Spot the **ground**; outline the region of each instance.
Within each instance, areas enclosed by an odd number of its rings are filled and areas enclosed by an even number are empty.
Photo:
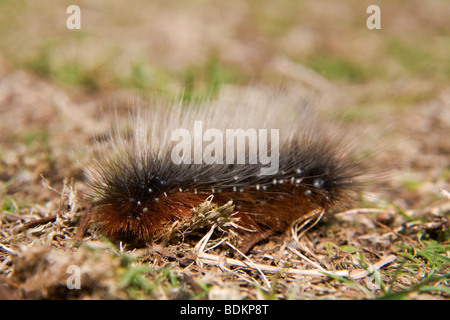
[[[369,30],[366,26],[368,1],[252,1],[151,1],[78,1],[81,11],[81,30],[69,30],[66,26],[68,1],[0,1],[0,10],[0,297],[34,299],[429,299],[450,299],[449,195],[450,155],[450,47],[448,21],[450,5],[446,0],[376,1],[381,9],[381,30]],[[338,121],[356,119],[379,136],[376,140],[391,157],[393,165],[374,158],[375,165],[394,167],[395,171],[367,189],[350,209],[328,215],[300,239],[289,233],[272,237],[256,246],[244,257],[238,253],[229,234],[214,231],[209,239],[208,227],[177,242],[134,249],[108,242],[86,217],[90,208],[78,198],[84,170],[90,162],[92,139],[106,131],[101,118],[101,109],[112,105],[123,109],[139,100],[148,101],[154,95],[171,98],[183,92],[183,100],[190,101],[213,97],[225,90],[259,84],[307,88],[332,99]],[[69,283],[77,285],[68,268],[71,264],[80,268],[80,289],[71,289]],[[229,212],[233,207],[219,208],[207,202],[205,212]],[[205,252],[216,241],[221,241],[222,245]]]

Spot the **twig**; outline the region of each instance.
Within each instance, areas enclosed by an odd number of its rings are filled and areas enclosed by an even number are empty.
[[[354,270],[350,272],[346,270],[334,271],[333,272],[327,271],[322,268],[318,269],[307,269],[285,268],[275,267],[267,265],[252,263],[250,264],[242,261],[229,258],[221,257],[203,252],[196,257],[206,264],[216,266],[223,266],[223,259],[225,260],[225,264],[232,266],[255,269],[260,272],[273,273],[282,273],[301,276],[306,276],[321,277],[329,275],[346,278],[350,278],[354,280],[363,278],[371,274],[369,273],[382,268],[382,267],[395,261],[398,257],[391,255],[381,260],[373,265],[371,270],[367,271],[362,269]]]
[[[313,265],[318,269],[324,272],[329,273],[329,271],[328,271],[323,268],[317,263],[311,260],[302,254],[297,250],[293,248],[289,247],[288,247],[292,252]]]
[[[201,240],[199,240],[194,249],[197,252],[203,252],[211,236],[215,229],[216,225],[214,224],[205,236],[203,236]]]
[[[264,274],[258,266],[249,258],[235,247],[227,241],[226,244],[229,246],[241,255],[247,260],[248,260],[251,265],[260,273],[266,285],[269,290],[271,289],[271,285],[270,283]]]
[[[247,278],[245,273],[241,271],[242,272],[237,272],[228,268],[224,266],[219,266],[222,270],[228,272],[233,275],[250,284],[255,285],[262,290],[268,292],[269,290],[263,287],[253,278]]]
[[[380,213],[388,211],[386,209],[368,208],[354,208],[356,209],[352,209],[344,211],[334,214],[335,217],[341,217],[347,215],[351,215],[361,213]]]
[[[416,243],[414,240],[407,236],[399,233],[397,231],[390,228],[384,224],[375,220],[374,223],[380,227],[399,237],[404,239],[411,243]],[[399,230],[399,231],[404,228],[402,226]]]
[[[16,256],[18,255],[18,253],[6,246],[0,243],[0,248]]]
[[[450,200],[450,192],[445,189],[440,189],[440,193],[445,197]]]
[[[260,264],[252,263],[256,266],[262,271],[269,273],[283,273],[295,275],[306,276],[313,276],[320,277],[327,276],[322,270],[309,269],[283,268]],[[204,253],[205,252],[198,254],[198,258],[202,260],[204,263],[215,266],[219,266],[220,261],[219,259],[220,257],[212,254]],[[229,265],[246,268],[254,268],[254,267],[245,262],[230,258],[226,258],[225,262]],[[331,274],[342,277],[348,277],[350,273],[346,270],[332,272]]]
[[[355,280],[363,278],[380,269],[384,266],[393,262],[398,258],[394,255],[390,255],[386,257],[368,268],[368,270],[355,270],[350,273],[350,277]]]
[[[325,210],[321,209],[315,209],[317,210],[313,210],[308,213],[310,216],[303,217],[295,222],[292,226],[291,230],[292,236],[295,242],[300,245],[300,239],[305,233],[316,225],[322,218],[325,213]],[[315,219],[312,224],[311,223],[308,227],[307,225],[314,219]]]
[[[40,176],[42,180],[42,182],[48,189],[57,193],[60,195],[62,195],[62,192],[52,187],[48,181],[41,172]]]
[[[47,224],[47,223],[56,221],[57,217],[57,215],[55,214],[50,216],[34,220],[26,223],[21,227],[18,230],[19,233],[31,228],[33,228],[40,225]]]

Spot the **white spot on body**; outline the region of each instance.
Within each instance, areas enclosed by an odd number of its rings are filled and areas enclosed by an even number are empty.
[[[316,179],[313,184],[315,188],[321,188],[323,186],[324,182],[322,179]]]

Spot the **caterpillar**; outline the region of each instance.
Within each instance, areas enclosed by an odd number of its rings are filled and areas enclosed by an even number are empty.
[[[313,99],[303,95],[297,98],[283,90],[263,90],[249,89],[240,94],[224,94],[213,100],[183,104],[182,100],[171,102],[155,99],[146,107],[139,107],[135,113],[127,117],[127,129],[122,131],[116,120],[109,131],[106,143],[97,143],[91,165],[86,171],[86,195],[94,207],[95,219],[104,235],[114,240],[128,242],[139,241],[150,242],[171,222],[189,218],[193,208],[204,202],[208,196],[213,195],[213,201],[222,204],[232,200],[243,229],[260,235],[260,240],[274,233],[286,231],[294,221],[313,212],[326,212],[338,205],[346,205],[364,182],[365,172],[365,159],[359,155],[357,139],[349,128],[342,130],[332,121],[321,119]]]

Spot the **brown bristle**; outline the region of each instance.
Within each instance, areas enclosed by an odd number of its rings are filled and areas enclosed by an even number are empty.
[[[287,185],[280,187],[276,187],[269,191],[263,192],[252,190],[237,193],[235,192],[224,192],[215,197],[216,201],[224,203],[230,200],[234,202],[235,208],[238,213],[236,216],[240,218],[241,224],[244,228],[258,230],[263,232],[267,230],[286,230],[296,219],[309,212],[316,209],[328,209],[331,204],[323,194],[311,193],[305,188],[297,188]]]
[[[97,209],[97,214],[96,219],[105,235],[114,240],[129,242],[139,239],[150,242],[157,233],[169,222],[183,219],[189,217],[192,209],[202,203],[205,200],[204,196],[185,193],[176,193],[168,195],[164,195],[160,198],[151,199],[151,203],[148,201],[137,201],[133,199],[128,204],[108,205],[99,205]]]
[[[307,188],[288,185],[281,185],[264,192],[256,190],[222,191],[214,196],[214,201],[220,205],[233,201],[237,212],[235,217],[239,219],[239,224],[245,230],[253,230],[263,233],[268,231],[285,230],[298,218],[316,209],[327,210],[332,204],[331,200],[323,193],[313,193]],[[102,206],[97,207],[97,220],[104,233],[111,239],[128,242],[138,238],[151,243],[154,236],[162,232],[161,229],[166,227],[169,222],[189,218],[193,209],[205,201],[208,194],[203,192],[195,194],[177,192],[154,199],[150,201],[139,203],[131,201],[127,204]]]

